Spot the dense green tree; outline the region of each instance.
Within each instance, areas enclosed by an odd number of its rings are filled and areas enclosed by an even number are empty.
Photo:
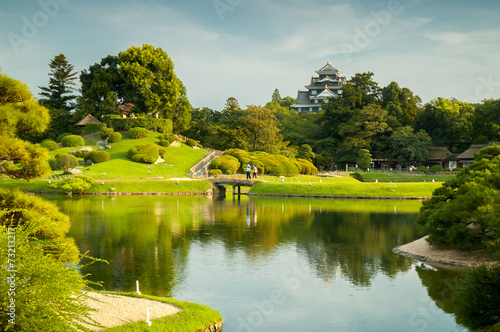
[[[275,89],[272,96],[271,101],[271,103],[280,103],[281,99],[281,97],[278,89]]]
[[[415,134],[413,128],[406,126],[405,127],[401,127],[395,130],[389,140],[389,146],[391,153],[391,157],[397,160],[404,160],[407,166],[414,162],[425,162],[428,158],[429,154],[428,150],[431,144],[431,138],[426,132],[422,130]]]
[[[180,90],[179,88],[180,93],[176,104],[175,109],[173,116],[173,131],[176,133],[180,133],[188,129],[191,119],[191,113],[192,107],[187,97],[187,91],[185,86],[180,82]]]
[[[277,125],[277,119],[274,113],[270,110],[264,107],[252,105],[245,111],[245,115],[243,118],[243,124],[246,130],[250,133],[251,141],[254,150],[261,149],[277,148],[278,152],[282,145],[282,137],[279,133],[279,129]]]
[[[302,144],[299,149],[296,157],[299,158],[309,161],[312,161],[315,156],[315,154],[312,149],[310,145],[306,144]]]
[[[471,121],[473,125],[473,132],[472,136],[474,140],[474,143],[484,143],[492,141],[500,141],[500,99],[488,99],[490,100],[485,100],[481,103],[475,105],[474,115],[472,117]]]
[[[40,99],[40,103],[50,109],[59,110],[64,110],[68,112],[74,108],[72,102],[75,100],[76,96],[72,94],[74,92],[75,82],[74,82],[77,78],[77,72],[74,71],[74,67],[72,64],[71,65],[63,53],[55,56],[51,61],[49,65],[51,69],[49,76],[49,81],[48,86],[40,86],[42,99]]]
[[[391,82],[388,86],[384,87],[381,92],[382,96],[382,102],[381,106],[388,111],[388,114],[393,116],[404,126],[413,124],[418,110],[418,105],[417,105],[419,98],[414,96],[412,92],[407,88],[400,88],[396,82]]]
[[[281,99],[279,103],[281,106],[287,109],[291,109],[291,105],[295,104],[296,100],[295,98],[288,96],[281,98]]]
[[[371,159],[372,161],[372,156],[369,150],[365,149],[360,149],[358,152],[358,157],[356,161],[357,164],[359,168],[365,171],[370,167]]]
[[[500,199],[500,146],[493,145],[482,149],[473,164],[460,172],[456,177],[444,183],[442,187],[435,190],[431,199],[424,202],[417,220],[418,223],[427,225],[429,232],[428,241],[432,244],[440,244],[459,249],[482,249],[487,248],[500,250],[498,239],[500,239],[500,207],[498,203]]]

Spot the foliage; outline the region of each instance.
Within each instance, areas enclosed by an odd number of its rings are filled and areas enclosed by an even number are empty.
[[[171,143],[167,140],[163,140],[161,138],[158,144],[161,146],[166,147],[170,146]]]
[[[372,157],[372,156],[369,150],[365,149],[360,149],[358,153],[358,157],[356,161],[358,167],[364,171],[365,171],[368,169],[369,169]]]
[[[156,131],[166,134],[172,133],[172,121],[168,119],[146,118],[113,118],[107,117],[106,122],[109,127],[113,127],[115,131],[127,131],[135,127],[140,127],[145,128],[149,130]]]
[[[350,176],[355,179],[361,182],[364,182],[364,178],[363,177],[360,173],[355,172],[350,175]]]
[[[392,152],[392,157],[398,160],[405,160],[406,164],[408,165],[413,162],[423,162],[427,160],[429,156],[428,150],[431,144],[431,138],[426,132],[422,130],[415,134],[412,127],[407,126],[398,128],[392,135],[389,140],[389,145]]]
[[[0,173],[8,176],[14,179],[23,179],[29,182],[32,179],[44,176],[48,174],[50,170],[46,161],[48,160],[49,156],[47,151],[44,147],[34,145],[16,138],[11,138],[0,134]]]
[[[207,173],[211,176],[215,176],[222,175],[222,171],[219,169],[212,169]]]
[[[91,151],[85,155],[84,159],[86,160],[90,160],[94,163],[99,163],[107,161],[110,159],[110,156],[108,152],[104,151],[97,151],[93,150],[95,151]]]
[[[442,244],[453,248],[466,249],[480,249],[493,248],[500,237],[500,208],[498,204],[500,197],[500,146],[490,146],[481,150],[475,162],[461,172],[454,178],[444,183],[442,187],[435,190],[431,200],[424,202],[417,220],[418,223],[427,225],[429,232],[428,241],[432,244]]]
[[[38,239],[32,233],[37,233],[43,236],[42,229],[35,231],[35,227],[41,227],[41,222],[27,227],[18,226],[15,230],[15,281],[8,278],[13,276],[8,269],[2,268],[0,274],[3,281],[0,286],[0,328],[4,331],[84,331],[82,323],[90,310],[85,302],[88,297],[82,290],[89,284],[79,272],[76,265],[63,265],[64,261],[47,252],[47,241]],[[3,226],[0,229],[0,262],[2,266],[8,266],[8,245],[12,239],[12,234],[7,231],[7,227]],[[15,325],[9,323],[10,316],[8,315],[11,298],[15,298]],[[10,286],[10,282],[4,282],[8,280],[15,282],[16,286],[14,292]]]
[[[159,155],[159,148],[155,144],[147,143],[146,144],[138,145],[130,149],[127,153],[127,157],[133,161],[143,163],[147,163],[151,164],[155,163],[158,159]]]
[[[186,144],[191,147],[196,146],[197,146],[198,143],[195,140],[191,139],[187,139]]]
[[[419,166],[418,166],[416,170],[417,172],[428,173],[429,171],[425,166],[421,165]]]
[[[85,142],[82,136],[76,135],[67,135],[62,138],[61,143],[63,147],[77,147],[85,145]]]
[[[302,174],[309,175],[313,175],[317,173],[318,171],[316,167],[310,161],[303,159],[297,159],[297,160],[301,167],[301,169],[300,173]]]
[[[76,151],[72,151],[71,154],[73,154],[75,157],[80,158],[84,158],[87,153],[89,153],[89,151],[85,150],[74,150]]]
[[[61,170],[67,173],[70,169],[74,168],[79,165],[79,163],[77,157],[73,155],[67,154],[57,154],[54,159],[49,160],[49,163],[51,167],[54,171]]]
[[[42,99],[40,99],[41,104],[50,108],[51,109],[62,109],[68,112],[73,108],[72,102],[76,97],[71,94],[74,90],[75,83],[77,72],[74,71],[74,66],[69,63],[64,54],[60,53],[59,55],[54,56],[49,65],[51,69],[49,76],[49,83],[47,87],[43,86],[40,86]]]
[[[490,267],[481,266],[472,270],[466,277],[462,284],[462,288],[459,293],[459,304],[457,312],[457,322],[472,330],[489,331],[497,331],[500,326],[500,318],[498,309],[500,308],[500,265]]]
[[[381,90],[382,97],[381,106],[388,111],[389,115],[394,117],[400,124],[404,126],[413,124],[418,111],[418,107],[417,103],[421,100],[413,95],[412,91],[407,88],[400,88],[396,82],[392,82]]]
[[[57,136],[56,141],[56,142],[61,143],[62,139],[67,136],[72,135],[71,133],[61,133],[61,134]]]
[[[101,132],[103,131],[102,130],[106,128],[106,124],[104,123],[86,123],[84,127],[84,132],[86,135],[91,134],[97,132]],[[102,133],[101,133],[101,135],[102,137]]]
[[[67,262],[77,262],[78,258],[78,249],[74,241],[66,236],[70,227],[70,222],[68,216],[60,212],[57,206],[36,196],[26,194],[19,191],[14,191],[0,188],[0,210],[8,211],[1,220],[2,226],[14,228],[23,227],[29,231],[28,236],[38,238],[38,242],[43,248],[45,254],[49,254],[59,260],[61,264]]]
[[[114,132],[110,134],[108,140],[109,143],[114,143],[119,142],[122,138],[122,137],[121,133],[117,132]]]
[[[104,124],[104,126],[100,128],[99,133],[100,131],[100,137],[103,139],[107,138],[110,135],[114,133],[114,129],[112,128],[108,128],[106,124]]]
[[[169,145],[175,141],[178,140],[176,136],[174,134],[170,133],[168,134],[164,134],[159,137],[160,141],[163,140],[167,141],[169,144]]]
[[[237,172],[241,165],[237,158],[234,157],[230,155],[224,155],[222,156],[217,158],[211,161],[210,168],[212,170],[218,169],[225,174],[228,174],[225,172],[229,171],[232,172],[229,174],[234,174]]]
[[[41,146],[49,150],[50,151],[55,150],[59,148],[59,146],[55,141],[51,140],[45,140],[41,143],[40,144]]]
[[[159,154],[159,156],[163,159],[165,159],[166,153],[165,149],[161,148],[158,148]]]
[[[128,130],[128,138],[133,139],[139,139],[148,137],[149,133],[147,129],[146,128],[138,127],[133,127]]]
[[[82,176],[76,176],[69,178],[65,179],[62,181],[51,185],[52,188],[63,190],[71,194],[81,194],[91,188],[92,184],[96,181],[90,177],[81,175]]]
[[[430,168],[430,172],[443,172],[444,170],[444,168],[440,165],[435,165]]]
[[[250,106],[246,111],[243,120],[243,124],[252,137],[252,141],[253,149],[260,149],[264,147],[275,147],[279,149],[281,146],[282,136],[280,135],[276,116],[272,111],[264,107],[256,106]]]
[[[296,157],[299,158],[304,159],[308,161],[312,161],[315,157],[315,153],[312,150],[311,146],[308,144],[302,144],[299,149],[298,153]]]

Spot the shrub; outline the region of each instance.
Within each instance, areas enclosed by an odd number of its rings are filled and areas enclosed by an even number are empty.
[[[448,168],[444,169],[444,172],[450,172],[452,171]]]
[[[351,178],[353,178],[361,182],[364,182],[364,179],[360,173],[354,172],[356,173],[352,173],[351,176]]]
[[[115,129],[115,131],[127,131],[135,127],[140,127],[145,128],[149,130],[160,132],[166,134],[172,133],[173,125],[172,120],[168,119],[147,118],[143,117],[133,118],[109,117],[105,116],[107,125]]]
[[[301,167],[301,171],[300,172],[301,174],[312,175],[316,174],[318,171],[317,169],[312,162],[309,161],[304,159],[299,159],[297,160]]]
[[[213,169],[218,169],[222,171],[223,173],[227,174],[227,170],[228,171],[232,172],[229,174],[235,174],[239,168],[240,166],[240,162],[235,157],[228,155],[224,155],[215,159],[211,162],[210,167],[213,171]]]
[[[158,148],[159,152],[159,156],[163,159],[165,158],[166,153],[165,149],[161,148]]]
[[[170,146],[171,142],[170,142],[167,140],[160,140],[159,143],[160,146],[166,147]]]
[[[159,138],[161,140],[159,141],[164,140],[169,142],[169,145],[173,142],[177,140],[178,140],[176,136],[174,134],[170,133],[168,134],[161,135]]]
[[[107,161],[110,159],[110,156],[108,152],[104,151],[91,151],[86,154],[84,158],[86,160],[90,160],[94,163],[99,163]]]
[[[100,129],[100,137],[104,139],[108,137],[110,135],[114,133],[114,129],[112,128],[111,128],[104,127]]]
[[[56,138],[56,142],[61,143],[62,139],[67,136],[72,135],[71,133],[63,133],[61,134]]]
[[[86,123],[84,127],[84,132],[86,135],[91,134],[98,132],[100,132],[100,130],[106,127],[106,124],[104,123]]]
[[[115,143],[121,141],[122,137],[121,133],[117,132],[114,132],[110,134],[108,140],[109,143]]]
[[[58,144],[55,141],[51,140],[45,140],[40,143],[41,146],[49,150],[50,151],[54,150],[59,148]]]
[[[146,129],[141,127],[135,127],[128,130],[128,137],[131,139],[139,139],[148,137],[149,133],[150,132]]]
[[[222,171],[219,169],[213,169],[211,170],[210,170],[208,174],[214,176],[222,175]]]
[[[225,172],[226,175],[231,175],[234,173],[230,170],[228,168]]]
[[[77,147],[85,145],[85,142],[82,136],[76,135],[69,135],[62,138],[61,143],[63,147]]]
[[[440,165],[435,165],[431,167],[430,170],[432,172],[443,172],[444,170],[444,168]]]
[[[418,166],[416,170],[416,171],[426,173],[428,173],[428,171],[426,167],[421,165],[422,166]]]
[[[53,171],[62,170],[65,172],[68,172],[70,168],[71,169],[79,165],[78,160],[74,155],[64,154],[57,154],[54,159],[49,160],[49,164]]]
[[[229,149],[224,152],[224,155],[229,155],[234,157],[238,159],[238,160],[242,166],[243,167],[248,163],[250,162],[252,155],[250,152],[244,150],[233,148],[234,149]],[[241,170],[244,171],[246,170]]]
[[[51,187],[56,189],[60,189],[72,194],[80,194],[90,189],[95,180],[88,176],[75,176],[70,178],[69,178],[51,185]]]
[[[154,144],[148,143],[146,144],[138,145],[128,150],[127,155],[128,158],[136,162],[153,164],[158,160],[159,154],[159,148]]]
[[[80,158],[84,158],[86,154],[90,152],[91,151],[81,150],[77,150],[73,152],[72,152],[75,157]]]
[[[186,144],[191,147],[193,147],[198,145],[198,142],[192,139],[187,139]]]

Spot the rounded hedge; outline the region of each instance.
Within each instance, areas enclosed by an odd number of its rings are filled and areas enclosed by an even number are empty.
[[[75,156],[67,154],[57,154],[54,159],[50,159],[49,162],[50,167],[55,171],[60,170],[62,170],[66,172],[70,169],[78,166],[79,164],[78,160]]]
[[[159,156],[163,159],[165,158],[166,153],[165,149],[161,148],[158,148],[159,152]]]
[[[351,176],[351,178],[353,178],[361,182],[364,182],[364,179],[360,173],[354,172],[356,173],[352,173]]]
[[[303,159],[299,159],[297,160],[301,167],[301,174],[310,175],[315,175],[318,171],[314,164],[307,160]]]
[[[61,141],[62,146],[65,147],[77,147],[85,145],[85,142],[82,136],[76,135],[68,135],[64,137],[63,137]]]
[[[114,133],[114,129],[113,128],[109,128],[105,127],[100,130],[100,137],[104,139],[108,137],[109,136]]]
[[[114,132],[110,134],[108,140],[109,143],[115,143],[121,141],[122,137],[121,133],[117,132]]]
[[[167,140],[160,140],[159,143],[160,146],[166,147],[170,146],[171,143]]]
[[[219,169],[213,169],[209,171],[208,174],[214,176],[222,175],[222,171]]]
[[[164,140],[170,142],[168,143],[169,145],[173,142],[177,140],[178,140],[176,136],[174,134],[170,133],[171,134],[165,134],[160,136],[159,139],[160,141]]]
[[[83,150],[78,150],[73,152],[72,152],[75,157],[80,158],[84,158],[87,153],[89,153],[89,151]]]
[[[158,159],[159,155],[159,149],[156,144],[148,143],[146,144],[138,145],[128,150],[127,157],[133,161],[143,163],[147,163],[151,164],[155,163]]]
[[[418,172],[428,173],[428,171],[426,167],[421,165],[422,166],[418,166],[417,169]]]
[[[435,165],[431,167],[430,170],[432,172],[444,172],[444,168],[440,165]]]
[[[107,161],[110,159],[110,156],[108,152],[104,151],[91,151],[86,154],[84,158],[86,160],[90,160],[94,163],[99,163]]]
[[[61,143],[62,139],[67,136],[72,135],[71,133],[63,133],[61,134],[56,138],[56,142]]]
[[[217,158],[212,161],[210,165],[210,169],[215,170],[213,169],[218,169],[222,171],[223,173],[228,174],[227,171],[228,171],[232,172],[229,174],[235,174],[239,168],[240,166],[240,162],[235,157],[228,155],[224,155],[222,156]]]
[[[145,138],[149,136],[149,132],[146,128],[138,127],[133,127],[135,128],[130,128],[128,131],[128,137],[131,139],[138,139]]]
[[[41,146],[49,150],[50,151],[54,150],[59,148],[59,146],[55,141],[51,140],[45,140],[41,143],[40,144]]]
[[[196,141],[192,139],[187,139],[186,144],[191,147],[196,146],[198,145],[197,141]]]

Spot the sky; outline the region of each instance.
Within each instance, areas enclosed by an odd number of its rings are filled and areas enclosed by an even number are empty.
[[[77,71],[84,70],[108,55],[116,55],[132,46],[151,44],[166,51],[173,61],[176,74],[187,88],[189,100],[194,107],[208,107],[221,111],[228,97],[235,97],[241,105],[263,105],[270,101],[274,90],[278,89],[282,97],[291,96],[295,98],[299,89],[304,90],[312,75],[329,61],[349,79],[357,73],[371,72],[381,88],[393,81],[411,90],[426,103],[438,97],[451,98],[471,102],[500,97],[500,1],[494,0],[383,0],[193,0],[185,1],[163,0],[0,0],[0,69],[2,73],[25,82],[37,97],[40,91],[38,87],[48,85],[49,62],[62,52]]]

